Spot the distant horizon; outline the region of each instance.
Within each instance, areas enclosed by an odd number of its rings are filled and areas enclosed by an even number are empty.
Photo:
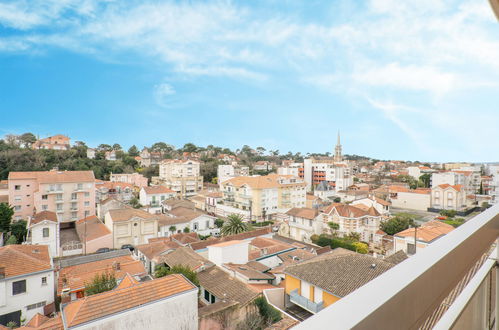
[[[162,141],[178,146],[188,141],[198,145],[218,145],[235,149],[245,144],[288,152],[316,153],[333,152],[337,130],[341,132],[344,152],[379,159],[407,159],[436,162],[464,161],[473,162],[496,162],[499,154],[497,94],[499,90],[499,25],[487,1],[457,0],[402,2],[394,0],[353,1],[349,0],[280,2],[276,1],[194,1],[188,2],[147,0],[63,2],[52,0],[39,2],[9,1],[0,4],[0,111],[3,115],[0,134],[32,132],[44,136],[52,132],[62,132],[91,146],[118,142],[124,146],[147,145]]]

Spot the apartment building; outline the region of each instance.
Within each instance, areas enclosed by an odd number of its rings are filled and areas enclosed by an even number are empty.
[[[249,176],[249,167],[247,166],[241,166],[234,162],[232,164],[228,165],[218,165],[217,171],[217,175],[218,181],[219,184],[228,180],[234,177],[243,176]]]
[[[140,165],[146,167],[159,165],[159,164],[163,158],[161,154],[162,153],[149,151],[149,149],[144,147],[140,153],[140,155],[135,159],[139,161]]]
[[[466,200],[466,192],[462,185],[441,184],[441,185],[432,188],[431,193],[431,207],[437,209],[443,209],[460,211],[467,207]]]
[[[45,245],[8,245],[4,247],[0,247],[0,325],[5,325],[11,321],[15,323],[20,326],[22,318],[28,320],[38,313],[44,314],[44,307],[54,302],[54,269],[49,251],[49,246]]]
[[[466,186],[467,183],[465,175],[463,173],[452,171],[446,171],[448,172],[443,172],[433,173],[431,179],[431,187],[433,188],[443,184],[455,185],[459,185]]]
[[[180,197],[187,197],[195,195],[200,190],[203,188],[203,178],[200,174],[200,164],[198,161],[190,160],[163,160],[159,166],[159,177],[155,179],[162,185],[166,186],[177,193]]]
[[[228,205],[235,208],[250,211],[252,219],[258,218],[264,218],[268,215],[279,212],[279,210],[286,210],[295,207],[305,207],[306,203],[306,185],[304,181],[298,177],[287,175],[270,174],[265,176],[240,177],[232,178],[221,184],[222,188],[224,205]]]
[[[134,187],[132,184],[121,182],[114,182],[108,181],[96,180],[96,202],[99,203],[109,198],[113,198],[117,200],[125,202],[129,202],[134,196]]]
[[[142,187],[139,194],[140,205],[156,208],[158,208],[160,212],[162,207],[162,202],[170,199],[176,196],[176,192],[164,186],[152,186],[148,187]]]
[[[329,184],[337,191],[347,190],[347,188],[353,184],[352,169],[344,162],[339,163],[331,159],[318,159],[310,158],[304,160],[303,177],[307,185],[307,189],[309,190],[323,182],[327,182]]]
[[[70,142],[70,138],[64,135],[54,135],[56,136],[51,136],[46,138],[40,139],[37,140],[32,146],[33,149],[38,149],[61,150],[69,150],[71,147]]]
[[[279,167],[277,170],[277,174],[282,175],[292,175],[303,179],[304,177],[304,172],[303,163],[289,163],[284,166]]]
[[[287,224],[289,227],[289,237],[296,240],[311,243],[310,237],[315,234],[322,234],[324,227],[322,220],[319,216],[319,213],[317,209],[307,208],[293,208],[286,212],[287,218]]]
[[[148,179],[141,174],[137,173],[120,173],[122,174],[111,173],[110,176],[110,181],[113,182],[118,182],[127,183],[139,188],[146,187],[148,184]]]
[[[9,202],[14,208],[14,220],[25,219],[32,216],[37,212],[46,211],[56,212],[59,220],[63,222],[72,221],[90,216],[95,214],[95,179],[93,171],[62,171],[53,170],[49,171],[19,172],[10,172],[8,178]]]

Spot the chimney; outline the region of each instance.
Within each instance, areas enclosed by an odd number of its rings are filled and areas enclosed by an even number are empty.
[[[71,302],[70,289],[68,288],[64,288],[61,292],[61,304],[66,304],[70,302]]]
[[[0,267],[0,279],[4,279],[5,277],[5,267]]]

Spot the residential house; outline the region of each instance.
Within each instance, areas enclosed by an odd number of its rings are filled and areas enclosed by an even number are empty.
[[[164,185],[177,193],[178,196],[184,197],[193,196],[200,190],[203,188],[203,178],[200,174],[200,164],[198,161],[190,160],[163,160],[159,166],[159,177],[154,178],[159,185]]]
[[[318,209],[306,208],[293,208],[286,212],[287,218],[288,216],[287,223],[289,226],[289,237],[298,241],[311,242],[310,237],[315,234],[318,235],[323,233],[324,227],[321,216],[320,218]]]
[[[201,235],[213,235],[219,233],[219,230],[215,225],[216,218],[205,213],[188,207],[177,207],[167,212],[167,217],[162,218],[160,229],[160,235],[165,236],[170,236],[169,227],[173,225],[176,227],[177,232],[182,232],[188,228],[188,231],[197,233]]]
[[[95,179],[93,171],[63,171],[51,170],[53,171],[15,172],[10,172],[8,177],[9,185],[9,202],[14,208],[14,220],[25,219],[32,216],[37,212],[46,211],[56,212],[59,221],[72,221],[92,215],[95,215]]]
[[[87,158],[91,159],[95,159],[96,154],[97,150],[93,148],[87,148],[86,154],[87,156]]]
[[[198,329],[198,308],[197,304],[198,288],[186,279],[183,275],[173,274],[164,277],[144,282],[140,282],[129,276],[125,279],[113,290],[74,301],[64,306],[62,310],[62,319],[65,329],[121,329],[125,330],[142,329],[158,329],[166,327],[173,329]]]
[[[93,253],[102,248],[111,248],[113,245],[113,236],[111,230],[96,216],[90,216],[76,221],[76,231],[80,240],[83,245],[83,251],[85,254],[89,253]]]
[[[402,251],[410,255],[415,254],[418,250],[426,247],[433,242],[447,234],[455,228],[452,226],[437,220],[433,220],[425,223],[417,228],[409,228],[394,235],[394,248],[395,252]]]
[[[60,256],[60,252],[59,250],[60,246],[59,223],[55,212],[43,211],[36,214],[29,220],[28,225],[27,241],[33,245],[48,245],[50,256],[53,258]]]
[[[461,211],[467,207],[466,198],[466,191],[464,190],[462,185],[441,184],[431,189],[431,207],[435,209],[441,209]]]
[[[290,302],[314,314],[333,304],[339,300],[388,270],[395,265],[385,261],[368,255],[360,254],[347,250],[338,248],[330,252],[304,261],[295,265],[288,266],[285,270],[285,292]]]
[[[91,283],[96,275],[107,274],[113,274],[118,282],[120,281],[128,274],[137,278],[140,278],[148,274],[140,260],[135,260],[129,253],[121,253],[121,255],[116,255],[116,253],[107,253],[97,254],[96,257],[92,255],[81,257],[77,257],[73,262],[69,261],[62,265],[58,273],[57,284],[57,296],[61,297],[63,303],[76,300],[85,297],[85,292],[86,284]]]
[[[347,204],[335,203],[321,209],[321,212],[323,223],[325,227],[331,222],[337,223],[339,226],[338,234],[343,235],[347,235],[351,233],[357,233],[361,236],[361,240],[367,242],[373,241],[375,233],[379,230],[380,223],[383,218],[381,214],[372,206],[368,207],[362,204],[358,204],[354,206]]]
[[[140,153],[140,154],[136,159],[138,158],[139,163],[141,167],[146,167],[155,166],[159,165],[159,164],[163,158],[161,153],[159,152],[152,152],[148,149],[144,147]]]
[[[114,182],[108,181],[96,180],[95,186],[96,190],[96,202],[99,203],[109,198],[111,198],[127,203],[134,197],[134,187],[132,184],[120,182]]]
[[[159,263],[157,258],[178,248],[182,246],[175,241],[171,240],[159,240],[139,245],[134,248],[134,253],[143,263],[145,268],[149,274],[153,274],[156,267]]]
[[[71,147],[70,142],[70,138],[64,135],[60,135],[51,136],[46,138],[40,139],[39,138],[36,142],[31,145],[32,149],[37,149],[60,150],[69,150]]]
[[[253,166],[253,170],[256,171],[271,171],[273,168],[273,164],[268,161],[257,161]]]
[[[54,303],[54,269],[48,245],[8,245],[0,248],[0,325],[5,325],[10,322],[14,322],[20,326],[22,318],[28,320],[38,313],[44,314],[45,307]]]
[[[427,211],[428,208],[431,207],[431,190],[426,188],[409,189],[405,187],[393,185],[389,187],[389,199],[393,208],[399,208],[413,210]]]
[[[152,213],[162,213],[162,202],[170,199],[176,197],[176,192],[164,186],[153,186],[149,187],[141,187],[139,195],[140,204],[146,207]]]
[[[233,162],[232,164],[226,165],[218,165],[217,172],[218,183],[220,184],[234,177],[243,176],[249,176],[249,167],[245,166],[241,166],[236,163],[238,162]]]
[[[110,173],[110,181],[113,182],[118,182],[127,183],[139,188],[146,187],[147,187],[148,183],[148,178],[143,176],[142,174],[136,173],[122,173],[118,174],[114,173]]]
[[[115,150],[105,151],[105,159],[109,161],[116,161],[117,159],[117,151]]]
[[[391,202],[387,201],[383,199],[372,196],[369,196],[371,197],[358,199],[353,201],[351,204],[355,206],[355,205],[362,204],[368,207],[374,207],[380,214],[384,215],[388,215],[390,214],[390,210]]]
[[[321,182],[317,184],[313,192],[313,195],[323,200],[329,200],[337,196],[337,192],[335,188],[331,182],[325,181],[321,181]]]
[[[233,208],[251,212],[251,219],[265,219],[268,215],[272,214],[295,207],[304,207],[306,203],[306,196],[305,183],[302,179],[292,176],[287,176],[275,174],[271,174],[264,176],[238,177],[230,179],[222,183],[223,195],[223,205],[218,205],[219,209],[226,205]]]
[[[147,243],[149,238],[153,238],[158,236],[158,216],[139,209],[127,208],[123,209],[113,209],[108,211],[105,215],[105,224],[111,231],[113,235],[113,248],[119,248],[124,245],[129,244],[134,246]]]
[[[97,214],[98,218],[102,221],[104,221],[105,214],[110,210],[115,209],[123,209],[130,208],[130,206],[126,204],[111,197],[105,200],[104,200],[97,204]]]

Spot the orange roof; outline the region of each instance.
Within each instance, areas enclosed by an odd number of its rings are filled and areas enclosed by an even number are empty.
[[[429,243],[438,238],[448,233],[454,229],[454,227],[443,222],[436,220],[432,220],[427,222],[417,229],[417,240]],[[399,237],[414,237],[414,233],[415,229],[413,228],[409,228],[405,230],[394,235],[394,236]]]
[[[117,289],[121,289],[130,287],[138,283],[140,283],[135,279],[128,273],[127,272],[125,276],[122,280],[118,285],[116,288]]]
[[[105,181],[99,180],[95,180],[96,182],[96,187],[97,189],[102,188],[113,189],[117,187],[124,188],[129,188],[131,189],[135,186],[132,184],[123,182]]]
[[[187,281],[182,275],[177,274],[173,274],[161,278],[136,284],[123,288],[117,288],[113,290],[85,297],[70,303],[63,309],[64,318],[67,327],[73,327],[99,318],[103,318],[111,315],[138,307],[148,303],[193,290],[197,289],[194,285]]]
[[[287,215],[299,217],[311,220],[315,219],[318,214],[318,210],[317,209],[307,208],[292,208],[286,212]]]
[[[223,185],[229,184],[229,183],[237,187],[247,185],[254,189],[260,189],[281,187],[298,186],[304,186],[307,184],[297,177],[290,175],[279,175],[274,173],[264,176],[241,176],[230,179],[223,182]],[[289,183],[281,183],[279,179],[290,179],[295,177],[299,182]]]
[[[461,191],[462,187],[462,185],[454,185],[446,184],[442,184],[438,186],[440,188],[445,190],[446,189],[450,187],[457,191]]]
[[[213,247],[223,247],[235,245],[239,244],[245,241],[241,240],[230,240],[232,241],[228,241],[211,245]]]
[[[112,234],[110,229],[95,216],[91,216],[86,218],[76,221],[76,231],[82,242],[91,241],[104,236]]]
[[[63,330],[64,328],[62,322],[61,316],[60,314],[55,317],[51,318],[46,317],[38,313],[32,318],[26,325],[16,329],[21,330]],[[1,327],[0,325],[0,329],[2,329]]]
[[[30,225],[33,225],[43,221],[46,220],[58,223],[57,215],[55,212],[49,211],[43,211],[34,215],[30,222]]]
[[[164,186],[148,186],[143,188],[146,194],[163,194],[174,193],[176,192]]]
[[[39,313],[32,317],[32,319],[25,325],[31,327],[35,327],[35,328],[39,326],[49,319],[49,318]]]
[[[141,275],[146,273],[145,269],[141,261],[135,260],[132,256],[126,255],[128,256],[123,256],[96,261],[62,268],[59,273],[57,292],[60,295],[63,288],[68,288],[72,291],[78,291],[85,288],[85,283],[91,282],[95,275],[105,273],[114,273],[116,278],[119,279],[123,278],[128,273],[134,275]],[[118,271],[118,263],[120,268]]]
[[[9,172],[9,180],[26,179],[37,179],[39,183],[45,183],[86,182],[94,182],[95,178],[93,171],[33,171],[29,172]]]
[[[50,271],[52,268],[51,259],[49,253],[48,245],[8,245],[0,248],[0,267],[3,267],[5,272],[5,278],[17,276],[42,271]]]
[[[144,244],[136,246],[136,249],[146,256],[148,259],[152,259],[158,255],[166,251],[180,247],[180,244],[174,241],[170,241],[169,237],[163,240],[147,243],[149,244]]]

